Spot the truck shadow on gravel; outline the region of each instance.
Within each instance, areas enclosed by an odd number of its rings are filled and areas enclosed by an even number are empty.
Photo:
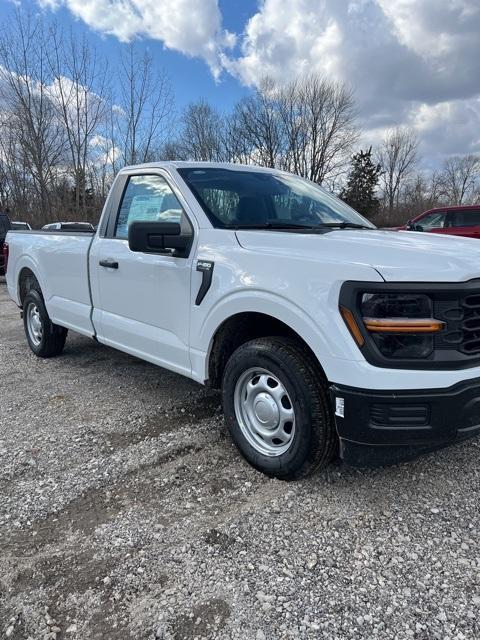
[[[177,432],[182,428],[205,419],[211,419],[221,414],[220,393],[212,392],[208,395],[201,395],[193,402],[180,409],[176,407],[169,411],[160,412],[148,417],[140,424],[127,431],[111,431],[102,433],[108,450],[122,449],[139,443],[147,439],[153,439],[172,432]]]

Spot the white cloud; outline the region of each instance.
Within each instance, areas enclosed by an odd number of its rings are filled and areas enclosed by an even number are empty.
[[[334,75],[340,73],[339,62],[343,38],[338,21],[328,10],[327,3],[309,0],[291,0],[287,3],[283,0],[264,0],[260,10],[247,23],[241,45],[242,55],[235,59],[224,58],[224,66],[247,84],[255,86],[266,73],[277,80],[284,80],[319,67],[326,73]]]
[[[448,2],[435,0],[377,0],[380,6],[392,25],[395,32],[402,43],[419,54],[428,57],[442,57],[453,53],[468,44],[468,40],[472,38],[478,41],[478,33],[474,26],[480,14],[480,4],[471,0],[449,0]]]
[[[115,36],[120,40],[126,42],[138,36],[143,36],[162,41],[167,48],[179,51],[188,56],[203,58],[210,67],[214,75],[218,76],[221,70],[220,61],[220,52],[234,45],[235,41],[234,35],[222,29],[222,22],[217,0],[122,0],[115,2],[111,0],[39,0],[40,5],[52,9],[56,9],[63,4],[77,17],[83,20],[88,26],[97,31]]]
[[[366,134],[364,140],[375,142],[387,128],[400,124],[409,124],[418,130],[424,152],[431,155],[480,151],[479,123],[480,118],[478,61],[480,57],[480,0],[351,0],[347,2],[326,0],[264,0],[255,15],[248,21],[240,45],[240,55],[235,58],[224,57],[224,66],[247,85],[256,85],[265,73],[280,81],[287,81],[299,73],[312,70],[346,82],[354,89]]]
[[[349,84],[354,89],[364,129],[375,139],[385,128],[400,124],[410,124],[416,128],[428,153],[446,154],[480,150],[479,119],[480,0],[287,0],[258,0],[258,9],[236,36],[224,30],[218,0],[37,0],[44,6],[54,8],[64,4],[77,17],[99,32],[112,34],[124,41],[143,36],[163,41],[165,47],[205,60],[217,78],[223,69],[248,86],[257,86],[263,76],[268,75],[279,81],[286,81],[304,72],[315,71]]]
[[[90,146],[94,153],[94,162],[96,166],[112,165],[121,159],[121,152],[120,148],[114,145],[111,139],[97,134],[90,141]]]
[[[409,120],[419,134],[425,155],[431,157],[439,153],[448,154],[480,153],[480,96],[474,98],[463,100],[441,102],[432,105],[422,104],[412,110]]]

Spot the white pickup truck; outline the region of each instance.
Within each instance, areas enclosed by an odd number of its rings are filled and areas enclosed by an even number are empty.
[[[314,183],[281,171],[227,164],[167,162],[124,168],[113,183],[97,232],[25,231],[9,232],[7,282],[10,297],[22,308],[26,336],[33,353],[44,358],[61,353],[69,329],[203,383],[222,388],[225,418],[233,440],[249,462],[267,474],[283,478],[298,478],[328,463],[338,451],[347,463],[358,465],[385,464],[461,440],[480,431],[480,245],[477,240],[380,230]]]

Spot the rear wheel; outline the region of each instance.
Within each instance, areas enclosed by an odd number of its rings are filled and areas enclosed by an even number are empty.
[[[269,475],[285,479],[303,477],[328,464],[335,454],[338,441],[326,382],[320,369],[309,352],[294,340],[272,337],[253,340],[239,347],[228,361],[223,378],[223,402],[227,425],[234,441],[247,460],[258,469]]]
[[[25,332],[29,346],[35,355],[45,358],[56,356],[61,353],[64,347],[68,330],[51,322],[42,297],[40,293],[35,289],[31,289],[26,295],[23,304],[23,315]]]

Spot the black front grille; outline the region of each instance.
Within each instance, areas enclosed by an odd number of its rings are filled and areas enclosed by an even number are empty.
[[[464,296],[453,296],[446,299],[444,295],[434,301],[435,318],[445,321],[445,330],[436,337],[436,348],[454,350],[464,354],[473,356],[480,353],[480,291]]]
[[[460,344],[462,352],[469,354],[475,354],[480,353],[480,294],[470,295],[462,299],[462,306],[464,310],[464,318],[462,324],[462,340]]]

